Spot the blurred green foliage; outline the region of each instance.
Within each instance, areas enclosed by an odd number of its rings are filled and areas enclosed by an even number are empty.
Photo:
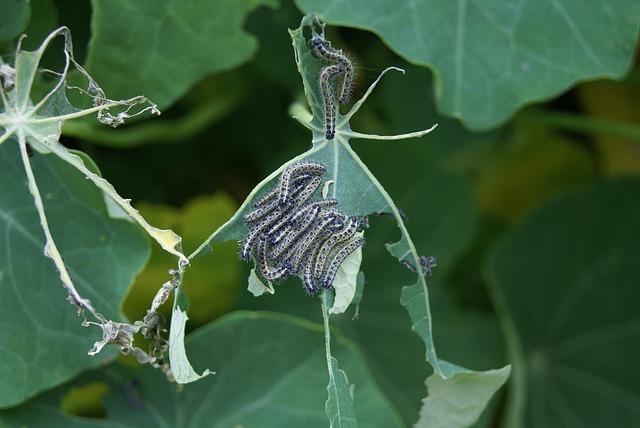
[[[377,35],[346,26],[362,27],[344,5],[326,14],[345,27],[328,27],[328,38],[351,54],[357,65],[356,99],[386,65],[402,66],[408,73],[386,77],[353,122],[354,130],[382,133],[405,132],[439,123],[437,130],[418,141],[393,143],[355,141],[353,146],[409,218],[407,225],[420,252],[439,258],[430,281],[435,340],[441,356],[479,371],[511,362],[515,371],[508,389],[495,397],[477,427],[635,426],[640,423],[640,375],[633,366],[637,356],[637,258],[637,210],[640,164],[640,66],[632,60],[638,33],[637,2],[619,1],[598,5],[613,10],[605,23],[588,14],[568,12],[580,30],[598,29],[583,41],[596,50],[601,69],[581,62],[576,44],[550,52],[559,34],[543,36],[554,21],[545,22],[544,11],[527,22],[526,39],[542,64],[556,71],[539,71],[529,79],[545,79],[538,85],[528,80],[500,81],[501,68],[495,64],[486,75],[465,55],[463,98],[453,105],[427,68],[418,65],[437,61],[413,53],[419,40],[402,38],[383,29]],[[132,198],[152,224],[174,228],[183,236],[187,253],[230,217],[258,181],[309,146],[310,135],[286,114],[290,104],[303,98],[287,28],[297,28],[302,14],[291,1],[226,1],[207,6],[224,12],[200,9],[207,2],[189,2],[186,29],[177,2],[139,3],[96,1],[71,7],[63,0],[2,1],[2,9],[26,20],[0,18],[0,51],[5,60],[12,56],[11,38],[26,30],[28,47],[57,25],[70,25],[80,61],[86,60],[98,81],[121,96],[145,95],[161,104],[164,115],[111,131],[83,121],[66,125],[62,142],[89,154],[122,195]],[[424,347],[399,302],[399,284],[410,282],[410,273],[388,256],[382,245],[398,238],[391,220],[372,217],[362,266],[367,280],[356,320],[351,309],[334,322],[355,355],[340,362],[359,389],[357,366],[366,372],[361,377],[408,426],[417,420],[429,370],[424,363]],[[270,309],[320,322],[318,299],[309,299],[293,281],[280,284],[277,294],[255,298],[245,291],[248,269],[236,260],[232,244],[195,261],[186,276],[185,289],[191,300],[191,329],[237,309]],[[249,360],[237,366],[244,370],[255,364],[264,369],[254,384],[256,396],[242,399],[259,401],[262,388],[278,382],[261,363],[277,352],[293,364],[300,359],[285,346],[239,353],[231,337],[218,352],[214,340],[204,345],[207,336],[222,334],[226,320],[197,334],[189,346],[198,367],[219,370],[226,359],[203,356],[231,349]],[[136,409],[136,400],[148,399],[137,390],[163,383],[145,370],[113,367],[77,382],[116,382],[130,404],[106,400],[107,413]],[[139,318],[171,266],[170,259],[156,249],[122,305],[128,318]],[[295,321],[268,321],[261,334],[252,315],[246,317],[253,341],[280,331],[284,342],[293,329],[312,336],[313,347],[321,344],[314,329]],[[552,359],[558,343],[593,332],[594,347],[565,350],[560,361]],[[306,398],[318,400],[313,412],[322,412],[326,374],[320,364]],[[36,417],[27,404],[0,418],[18,424]],[[423,38],[453,58],[455,42],[430,33]],[[62,401],[64,411],[92,414],[76,393]],[[450,29],[461,28],[447,6],[433,4],[430,9],[450,18],[439,23]],[[35,399],[57,409],[68,386]],[[491,131],[475,132],[437,111],[459,116],[476,128],[494,127]],[[457,75],[446,62],[436,69],[444,83]],[[569,85],[599,76],[622,76],[631,68],[623,81],[602,80]],[[59,415],[65,426],[91,426],[89,422]],[[486,104],[486,79],[492,80],[494,105]],[[190,385],[183,392],[187,399],[203,399]],[[514,113],[515,108],[541,98],[553,98]],[[606,36],[624,22],[620,38]],[[559,80],[553,75],[578,63]],[[306,8],[326,2],[299,1]],[[515,97],[504,86],[518,84]],[[201,381],[211,386],[219,375]],[[614,43],[609,61],[606,42]],[[485,41],[482,33],[469,46]],[[553,317],[559,307],[567,315]],[[85,339],[77,352],[83,358]]]

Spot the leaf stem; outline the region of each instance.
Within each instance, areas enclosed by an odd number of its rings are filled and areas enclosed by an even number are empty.
[[[524,426],[524,416],[527,404],[528,379],[526,367],[526,359],[522,343],[518,335],[514,321],[509,312],[505,298],[492,275],[488,274],[487,280],[489,296],[492,302],[502,329],[506,342],[506,346],[509,353],[512,367],[511,378],[508,387],[510,391],[508,395],[504,419],[507,426],[516,428],[520,428]]]
[[[27,177],[29,190],[33,197],[35,206],[39,217],[41,226],[45,236],[45,243],[44,254],[52,260],[59,272],[62,283],[68,294],[68,298],[71,303],[77,306],[80,314],[84,310],[89,311],[95,318],[101,322],[106,322],[105,318],[95,310],[90,301],[82,297],[77,291],[67,270],[64,262],[50,231],[42,199],[31,165],[26,146],[26,140],[23,134],[19,132],[18,137],[21,156]]]
[[[329,307],[328,301],[329,297],[328,295],[329,291],[325,289],[321,294],[320,298],[322,311],[323,321],[325,340],[325,346],[326,356],[330,379],[333,373],[331,361],[331,345],[330,343],[331,339],[329,323],[328,307]]]
[[[17,128],[16,126],[13,127],[5,130],[7,131],[1,136],[0,137],[0,144],[1,144],[14,134]]]

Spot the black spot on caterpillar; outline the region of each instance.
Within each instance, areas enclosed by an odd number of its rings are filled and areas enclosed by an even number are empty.
[[[355,217],[351,217],[341,230],[332,234],[328,239],[324,241],[318,252],[314,272],[314,276],[320,278],[323,274],[326,262],[329,255],[336,245],[352,238],[358,229],[359,223],[358,219]]]
[[[323,279],[322,280],[322,288],[329,288],[332,284],[334,280],[338,270],[340,266],[349,255],[358,248],[364,245],[365,241],[364,238],[358,238],[351,241],[342,247],[335,255],[330,261]]]

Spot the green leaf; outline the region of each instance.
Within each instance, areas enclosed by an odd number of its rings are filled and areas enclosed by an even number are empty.
[[[14,141],[0,146],[0,241],[3,247],[0,251],[0,327],[0,407],[15,405],[43,390],[62,383],[87,368],[97,366],[114,357],[113,351],[91,359],[86,353],[99,337],[98,330],[82,328],[73,308],[66,300],[66,292],[60,285],[59,275],[50,260],[44,257],[45,239],[26,181],[18,148]],[[58,243],[62,257],[79,292],[92,301],[106,318],[123,320],[120,306],[134,277],[141,269],[148,257],[148,244],[138,228],[126,221],[110,217],[101,193],[74,169],[54,156],[37,154],[32,159],[34,173],[40,185],[52,234]]]
[[[188,349],[197,365],[217,368],[218,374],[185,386],[179,391],[165,380],[161,374],[148,368],[131,369],[116,365],[85,376],[72,384],[46,394],[20,407],[0,413],[0,421],[12,428],[21,426],[55,428],[91,426],[88,419],[61,413],[59,407],[61,397],[74,386],[104,382],[110,389],[103,399],[108,419],[94,422],[96,426],[126,428],[157,426],[177,428],[218,426],[223,427],[328,427],[323,405],[326,394],[327,375],[323,369],[325,360],[321,326],[293,317],[272,313],[236,312],[207,325],[187,338]],[[361,354],[353,344],[338,336],[336,342],[336,354],[353,379],[356,412],[361,426],[385,428],[402,426],[393,408],[373,381]]]
[[[511,233],[496,247],[489,260],[490,275],[494,285],[493,295],[500,314],[514,367],[513,383],[510,392],[507,426],[616,426],[634,426],[640,424],[640,371],[636,363],[640,358],[640,322],[637,305],[640,294],[638,286],[640,247],[640,224],[637,220],[640,200],[640,179],[622,179],[598,184],[587,189],[564,195],[541,207]]]
[[[495,370],[489,370],[482,372],[466,371],[456,367],[450,367],[456,374],[449,380],[444,380],[436,375],[431,375],[426,381],[428,396],[423,400],[423,404],[420,414],[420,418],[414,428],[465,428],[474,424],[488,403],[489,399],[508,379],[510,372],[510,366]],[[450,399],[455,396],[455,400]]]
[[[557,95],[579,81],[600,78],[621,78],[632,64],[639,27],[640,3],[633,0],[619,0],[590,3],[588,7],[579,2],[548,1],[538,0],[480,3],[461,0],[454,2],[441,2],[434,0],[420,0],[397,3],[384,0],[297,0],[297,4],[307,13],[317,12],[330,23],[368,30],[377,34],[393,50],[410,62],[433,68],[436,82],[435,94],[440,112],[462,119],[472,129],[486,129],[503,123],[518,109],[527,104]]]
[[[349,216],[364,216],[375,213],[388,213],[393,216],[401,233],[401,244],[396,245],[397,254],[401,260],[408,260],[415,266],[419,266],[419,256],[411,239],[398,209],[389,195],[351,147],[348,138],[355,138],[375,140],[393,140],[423,136],[433,130],[435,126],[423,131],[393,136],[370,135],[351,130],[349,120],[359,109],[376,85],[382,75],[378,78],[361,99],[356,102],[350,112],[344,115],[338,113],[335,139],[329,142],[324,138],[323,119],[319,92],[317,86],[317,77],[323,64],[312,56],[307,47],[307,43],[303,34],[303,29],[310,24],[313,17],[308,16],[303,19],[301,27],[291,32],[299,72],[302,77],[306,97],[312,112],[310,116],[302,106],[297,106],[293,110],[301,123],[313,132],[312,146],[309,150],[286,163],[263,180],[250,194],[237,212],[227,223],[217,230],[195,251],[190,256],[190,260],[209,251],[216,242],[242,239],[247,230],[243,217],[251,208],[257,199],[275,185],[278,176],[286,166],[301,159],[317,160],[327,166],[326,180],[334,182],[329,188],[330,196],[339,199],[339,209]],[[403,289],[403,296],[413,293],[414,299],[404,303],[414,323],[414,329],[422,339],[426,347],[426,358],[438,375],[443,377],[454,376],[454,372],[445,372],[440,366],[433,342],[426,276],[424,272],[418,269],[416,285]],[[335,369],[329,363],[330,372]],[[392,69],[384,70],[383,75]]]
[[[92,35],[86,67],[110,94],[128,96],[133,93],[145,94],[162,108],[172,104],[204,76],[233,68],[249,60],[257,49],[256,39],[242,29],[247,14],[261,5],[276,7],[279,0],[259,0],[243,1],[227,0],[215,1],[199,0],[186,4],[178,0],[167,1],[159,3],[154,0],[143,0],[132,3],[126,0],[93,0]]]
[[[0,41],[6,41],[20,35],[27,26],[29,22],[31,11],[29,0],[5,0],[2,5],[2,14],[0,14]]]

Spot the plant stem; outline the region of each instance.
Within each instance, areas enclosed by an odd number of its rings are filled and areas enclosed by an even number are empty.
[[[554,111],[548,112],[536,111],[523,114],[520,118],[523,122],[548,126],[556,128],[590,134],[605,134],[640,141],[640,125],[626,122],[622,122],[579,114]]]

